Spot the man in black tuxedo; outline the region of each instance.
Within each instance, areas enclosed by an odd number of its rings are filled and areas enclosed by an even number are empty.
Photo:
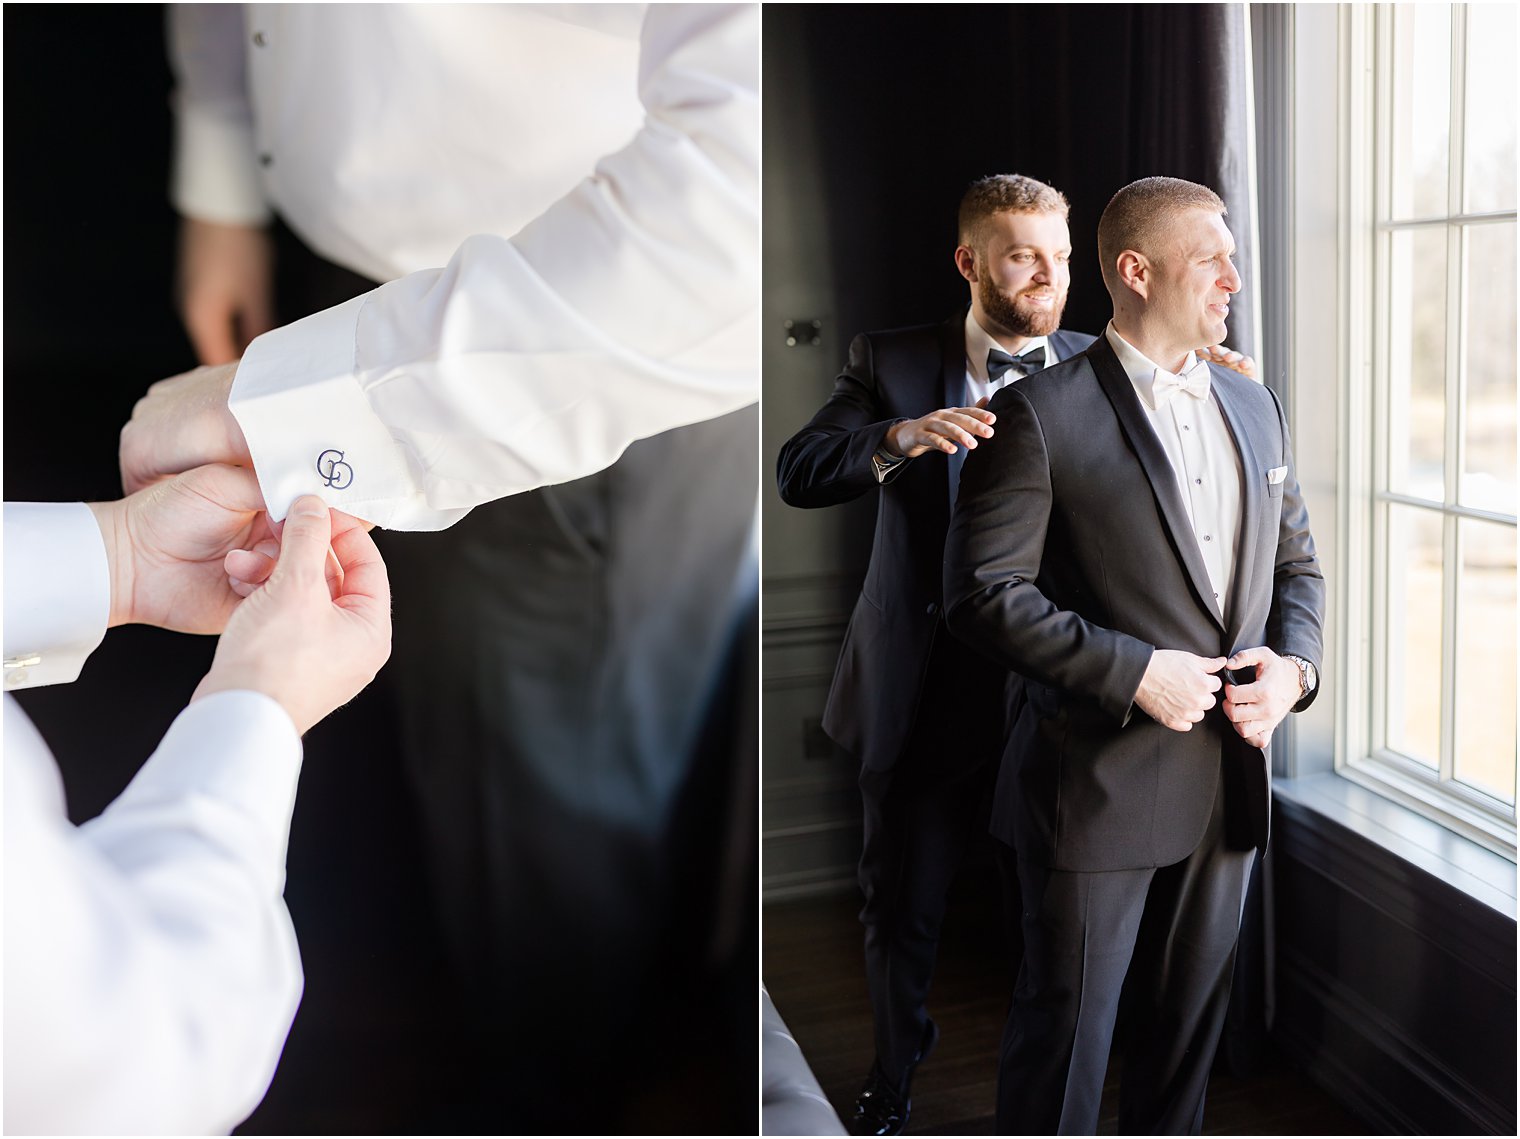
[[[938,1037],[924,1007],[948,888],[984,805],[1003,743],[1006,701],[1017,698],[1017,678],[947,635],[942,618],[941,577],[945,534],[965,454],[992,436],[994,416],[977,405],[1002,386],[1083,350],[1093,337],[1057,330],[1069,285],[1068,203],[1058,191],[1031,178],[1003,174],[972,184],[961,203],[955,263],[969,285],[970,307],[942,323],[857,336],[828,403],[781,449],[777,470],[781,496],[794,507],[825,507],[880,490],[875,539],[867,576],[844,642],[823,718],[825,732],[860,761],[865,842],[859,868],[868,978],[875,1024],[876,1060],[849,1124],[856,1134],[896,1134],[907,1121],[911,1073]]]
[[[1134,1014],[1120,1103],[1120,1132],[1198,1133],[1208,1072],[1225,1014],[1241,906],[1255,850],[1266,844],[1270,794],[1265,747],[1286,713],[1308,706],[1317,686],[1324,590],[1279,403],[1269,390],[1198,360],[1191,347],[1223,337],[1230,298],[1240,287],[1222,201],[1207,187],[1156,177],[1121,189],[1100,220],[1097,245],[1115,316],[1088,350],[992,399],[998,430],[965,466],[945,552],[945,598],[951,631],[1025,679],[1025,693],[994,794],[993,833],[1016,848],[1023,903],[1024,956],[1000,1058],[997,1129],[1002,1133],[1093,1134],[1121,988],[1129,975]]]

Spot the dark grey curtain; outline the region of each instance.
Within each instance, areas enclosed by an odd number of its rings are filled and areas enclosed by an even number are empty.
[[[765,54],[805,55],[807,83],[765,88],[768,173],[775,164],[810,162],[823,171],[821,201],[842,333],[935,319],[962,303],[965,291],[951,264],[955,206],[967,183],[984,174],[1015,171],[1053,183],[1071,199],[1075,278],[1065,326],[1096,333],[1110,311],[1098,273],[1093,237],[1098,218],[1113,193],[1133,179],[1161,173],[1208,184],[1224,197],[1247,282],[1255,259],[1247,157],[1250,72],[1245,8],[1238,5],[1022,5],[776,6],[765,10]],[[1257,338],[1247,303],[1232,313],[1229,343],[1254,352]],[[767,288],[789,268],[766,263]],[[790,142],[787,126],[775,127],[781,122],[808,123]]]
[[[1251,82],[1246,8],[1242,5],[1127,5],[1114,16],[1127,28],[1123,83],[1128,103],[1128,167],[1136,178],[1152,173],[1183,177],[1210,186],[1224,198],[1238,250],[1237,262],[1246,287],[1245,304],[1233,306],[1229,328],[1231,346],[1243,351],[1258,351],[1253,285],[1256,247],[1250,159],[1249,98]],[[1080,20],[1080,7],[1072,15]]]

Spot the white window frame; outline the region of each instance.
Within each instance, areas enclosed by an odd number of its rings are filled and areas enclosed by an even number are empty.
[[[1333,738],[1334,770],[1515,861],[1515,807],[1451,779],[1454,749],[1455,637],[1458,578],[1457,517],[1514,524],[1514,518],[1446,503],[1437,505],[1443,516],[1443,662],[1437,682],[1442,690],[1442,758],[1438,773],[1385,747],[1387,633],[1376,615],[1385,612],[1387,523],[1389,503],[1430,504],[1388,490],[1387,272],[1393,230],[1409,226],[1384,223],[1389,199],[1385,176],[1391,133],[1381,109],[1390,106],[1391,79],[1378,62],[1391,49],[1391,5],[1344,5],[1334,8],[1295,6],[1293,253],[1294,312],[1291,351],[1295,389],[1293,425],[1300,470],[1317,536],[1333,518],[1333,531],[1321,545],[1330,582],[1331,625],[1327,629],[1327,711],[1310,710],[1294,739],[1293,775],[1305,773]],[[1446,498],[1452,498],[1460,456],[1459,358],[1462,228],[1515,218],[1514,211],[1429,221],[1449,228]],[[1454,155],[1451,201],[1460,204],[1462,106],[1458,95],[1452,108]],[[1460,11],[1454,13],[1452,86],[1460,92],[1464,38]],[[1324,382],[1333,376],[1336,388],[1334,415],[1326,415]]]

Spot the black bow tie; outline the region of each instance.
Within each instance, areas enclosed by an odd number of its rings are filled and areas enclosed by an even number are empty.
[[[1045,368],[1046,351],[1044,346],[1038,346],[1018,356],[1013,356],[996,349],[989,350],[987,361],[987,369],[990,380],[995,381],[1011,368],[1017,370],[1019,376],[1027,376]]]

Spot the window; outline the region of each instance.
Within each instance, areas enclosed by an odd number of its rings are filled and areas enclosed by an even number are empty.
[[[1372,276],[1350,354],[1354,383],[1371,387],[1357,406],[1370,420],[1365,446],[1350,445],[1369,466],[1364,500],[1349,510],[1352,563],[1366,569],[1371,592],[1350,581],[1346,603],[1369,606],[1358,648],[1347,647],[1351,670],[1371,681],[1364,699],[1350,698],[1365,726],[1364,745],[1343,753],[1342,770],[1413,802],[1487,845],[1514,858],[1516,783],[1516,155],[1515,8],[1509,5],[1381,4],[1350,16],[1372,62],[1370,86],[1354,87],[1347,136],[1370,164],[1361,204],[1353,204],[1351,251],[1371,260]]]

